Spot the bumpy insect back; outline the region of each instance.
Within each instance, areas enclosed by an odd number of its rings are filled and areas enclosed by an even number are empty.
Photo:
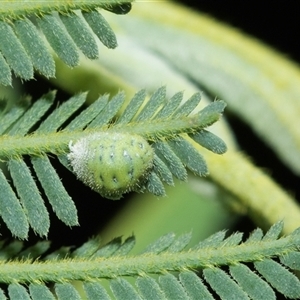
[[[106,132],[92,134],[79,140],[75,144],[69,143],[70,152],[68,158],[72,167],[74,172],[80,180],[104,197],[115,200],[120,199],[124,193],[134,190],[138,190],[143,186],[143,182],[146,178],[153,164],[154,156],[154,150],[143,137],[136,135],[121,133]]]

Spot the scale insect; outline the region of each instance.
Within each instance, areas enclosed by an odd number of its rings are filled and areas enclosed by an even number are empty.
[[[134,190],[141,190],[149,172],[153,166],[154,154],[154,150],[144,138],[138,135],[134,135],[126,133],[102,132],[104,133],[94,133],[80,139],[74,143],[71,141],[69,145],[70,152],[67,156],[70,163],[77,178],[97,192],[102,196],[109,199],[116,200],[120,199],[124,193]]]

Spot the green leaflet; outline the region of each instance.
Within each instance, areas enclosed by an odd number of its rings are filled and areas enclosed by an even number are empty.
[[[14,27],[18,37],[30,58],[32,62],[33,67],[42,74],[48,77],[55,77],[55,65],[54,60],[51,55],[46,45],[42,39],[39,32],[30,20],[26,19],[21,19],[23,20],[18,20],[14,23]]]
[[[30,300],[30,298],[29,294],[26,289],[22,285],[16,284],[10,284],[8,288],[8,292],[10,299],[19,299]]]
[[[111,299],[106,291],[101,285],[100,283],[94,282],[86,282],[88,283],[84,283],[83,287],[86,293],[88,299],[92,300],[93,299],[97,299],[97,297],[100,299],[107,300]]]
[[[77,66],[79,62],[79,53],[77,50],[75,43],[66,30],[62,27],[57,18],[53,15],[47,15],[42,18],[37,20],[40,27],[52,48],[57,54],[65,63],[71,67]]]
[[[92,32],[84,22],[78,15],[74,13],[74,14],[66,16],[67,15],[60,15],[60,18],[64,24],[67,30],[75,43],[85,56],[90,59],[94,59],[98,58],[98,48],[94,37],[92,34]]]
[[[153,94],[150,99],[147,103],[143,108],[142,110],[138,115],[136,119],[136,121],[143,121],[149,119],[157,112],[158,108],[162,105],[166,98],[166,89],[165,87],[161,87],[154,93]],[[198,103],[200,101],[199,99]]]
[[[25,50],[13,31],[13,29],[7,24],[0,20],[0,41],[1,39],[0,50],[5,58],[7,63],[15,73],[17,75],[26,80],[33,79],[33,68],[30,59],[27,54]],[[7,72],[5,69],[5,66],[2,60],[2,69]]]
[[[154,145],[156,152],[158,156],[163,162],[167,164],[170,171],[174,176],[183,181],[187,180],[187,173],[183,164],[176,154],[173,151],[168,144],[160,142],[156,142]]]
[[[213,298],[211,294],[201,280],[196,274],[192,272],[186,271],[179,274],[180,281],[183,285],[188,294],[189,298],[194,300],[201,299],[213,300]]]
[[[92,11],[87,13],[84,12],[83,15],[85,19],[94,32],[105,46],[108,48],[112,48],[113,49],[117,46],[117,42],[116,37],[113,31],[110,27],[109,25],[100,13],[96,11]]]
[[[29,224],[37,234],[41,235],[39,236],[47,235],[50,225],[49,215],[35,182],[29,169],[23,160],[19,160],[11,159],[8,163],[9,170],[13,180],[15,186],[21,201],[22,205],[26,212]]]
[[[168,275],[164,275],[160,276],[159,281],[162,291],[167,299],[176,299],[177,297],[180,299],[187,300],[189,299],[184,289],[174,275],[170,274],[166,274]]]
[[[146,187],[149,192],[157,196],[166,196],[165,190],[161,179],[159,177],[155,172],[151,172],[148,176],[148,180],[146,184]]]
[[[227,151],[227,147],[225,143],[217,136],[212,133],[205,130],[203,130],[195,134],[191,134],[190,137],[199,144],[205,148],[213,152],[218,154],[222,154],[226,152]]]
[[[117,279],[113,279],[111,282],[110,287],[116,299],[119,300],[123,299],[126,300],[142,300],[142,299],[138,294],[130,283],[124,279],[123,278],[119,278]]]
[[[11,71],[9,66],[5,60],[5,59],[1,53],[0,54],[0,82],[2,85],[9,86],[11,83]]]
[[[78,225],[77,210],[74,203],[72,199],[68,194],[62,184],[60,179],[51,164],[47,156],[43,157],[33,158],[31,161],[36,174],[54,211],[59,219],[63,221],[66,225],[73,226]]]
[[[235,266],[230,266],[230,273],[233,278],[237,281],[244,291],[246,291],[251,298],[256,300],[263,299],[276,299],[275,294],[270,285],[253,272],[246,266],[242,264],[239,264]]]
[[[55,299],[54,296],[46,286],[42,284],[30,284],[29,287],[30,295],[33,300],[43,299],[48,300],[53,300]]]
[[[208,171],[206,163],[204,159],[201,154],[194,149],[194,147],[185,140],[181,138],[177,138],[179,139],[174,139],[168,142],[169,146],[173,149],[176,154],[181,160],[185,166],[197,175],[200,176],[204,176],[208,174]]]
[[[249,299],[247,295],[237,283],[227,274],[222,270],[218,269],[205,269],[203,272],[205,280],[206,280],[214,291],[219,295],[221,299],[236,299],[247,300]]]
[[[300,297],[300,284],[298,278],[278,263],[270,259],[264,261],[255,263],[255,267],[258,272],[275,288],[280,292],[290,298],[295,299]]]
[[[136,281],[136,285],[139,291],[139,292],[144,299],[165,299],[164,294],[160,287],[156,281],[150,277],[138,277]]]
[[[0,188],[1,192],[0,203],[0,208],[1,216],[4,221],[7,225],[13,235],[17,236],[22,239],[26,239],[28,234],[29,226],[23,209],[20,204],[20,203],[4,175],[0,169]]]
[[[55,292],[59,299],[69,299],[80,300],[81,298],[78,292],[72,284],[66,283],[56,283],[55,286]]]

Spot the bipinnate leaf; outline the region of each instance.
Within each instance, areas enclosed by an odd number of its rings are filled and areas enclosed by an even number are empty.
[[[205,239],[210,243],[200,242],[205,248],[194,247],[189,248],[187,244],[191,237],[190,233],[177,237],[172,233],[160,237],[139,254],[133,255],[129,253],[134,244],[135,238],[130,237],[122,243],[122,238],[116,238],[104,246],[100,246],[99,237],[95,237],[76,249],[68,250],[68,256],[57,256],[57,252],[44,256],[48,248],[44,248],[44,253],[39,251],[39,259],[35,256],[30,261],[20,254],[25,253],[28,249],[23,249],[22,242],[7,244],[3,243],[1,251],[6,254],[5,259],[0,261],[0,280],[2,286],[12,299],[40,299],[54,299],[54,293],[60,299],[98,299],[111,299],[111,291],[115,299],[143,299],[147,300],[158,299],[204,299],[213,300],[216,293],[219,299],[276,299],[276,292],[290,299],[299,299],[299,280],[293,273],[292,264],[288,269],[273,259],[284,261],[290,255],[299,254],[300,236],[297,232],[284,237],[270,236],[270,231],[273,232],[282,227],[282,222],[273,225],[267,234],[259,241],[241,241],[242,233],[235,233],[227,237],[223,234],[215,234],[210,238]],[[41,244],[37,244],[30,247],[41,249]],[[47,288],[50,283],[54,289]]]
[[[86,92],[76,95],[54,109],[55,92],[49,92],[31,105],[19,107],[19,102],[8,111],[4,108],[0,130],[3,134],[0,138],[0,157],[8,163],[8,167],[12,180],[11,184],[2,173],[0,182],[4,197],[0,196],[0,215],[15,236],[26,239],[30,226],[39,236],[47,236],[50,226],[49,216],[44,200],[49,203],[57,217],[68,226],[78,225],[77,211],[75,205],[62,184],[61,180],[52,165],[49,155],[56,155],[61,163],[77,175],[78,179],[107,199],[120,199],[124,193],[132,191],[137,192],[149,192],[161,197],[166,194],[164,184],[174,185],[173,175],[182,181],[187,179],[187,168],[199,176],[204,176],[209,172],[204,158],[188,139],[186,133],[193,135],[219,119],[225,107],[225,102],[215,101],[202,110],[193,112],[200,100],[200,94],[197,93],[180,105],[178,101],[182,99],[182,92],[171,97],[178,103],[172,106],[166,96],[166,87],[160,87],[147,101],[144,90],[137,92],[126,108],[143,107],[140,111],[125,109],[122,115],[125,98],[124,92],[119,92],[108,101],[108,95],[104,95],[88,107],[82,110],[86,97]],[[210,143],[214,148],[214,142],[219,148],[220,140],[213,135]],[[38,181],[44,192],[45,200],[41,195],[36,181]],[[24,155],[29,156],[31,164],[24,161]],[[10,187],[12,183],[15,190]]]
[[[64,63],[71,67],[76,67],[79,63],[79,49],[88,59],[94,59],[98,58],[98,47],[95,39],[95,35],[106,47],[113,49],[117,46],[117,42],[115,34],[99,10],[101,8],[117,14],[124,14],[130,12],[132,0],[101,0],[97,1],[91,0],[70,2],[66,0],[54,1],[16,1],[12,0],[1,4],[0,13],[0,84],[5,85],[11,85],[12,81],[11,70],[21,79],[28,80],[33,78],[35,70],[47,77],[55,77],[55,67],[54,60],[50,51],[40,33],[40,29],[51,47]]]

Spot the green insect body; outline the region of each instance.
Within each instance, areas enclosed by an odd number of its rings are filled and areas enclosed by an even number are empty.
[[[124,133],[103,132],[105,133],[96,133],[80,139],[73,145],[71,141],[69,146],[70,150],[68,157],[74,172],[81,181],[96,191],[102,196],[106,198],[116,200],[121,198],[124,193],[134,190],[142,190],[143,186],[143,182],[146,178],[153,164],[154,154],[154,150],[142,136]]]

